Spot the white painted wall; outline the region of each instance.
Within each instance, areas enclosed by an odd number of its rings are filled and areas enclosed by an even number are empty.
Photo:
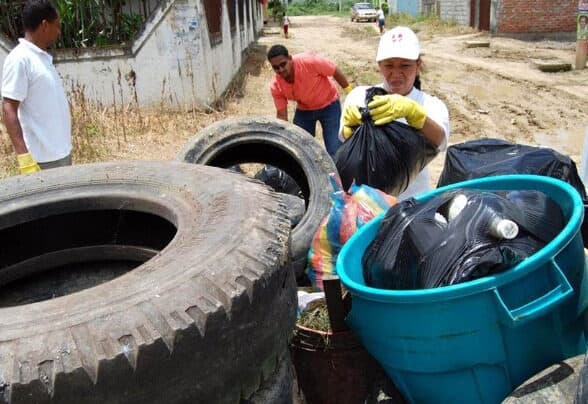
[[[2,70],[2,69],[3,62],[5,58],[14,45],[8,41],[4,36],[0,35],[0,60],[2,63],[0,63],[0,74]],[[1,78],[1,73],[0,76]]]
[[[252,43],[263,26],[260,8],[256,6],[257,0],[249,0],[251,16],[249,25],[240,31],[239,12],[235,13],[238,29],[231,36],[226,0],[221,0],[223,9],[222,32],[222,42],[211,48],[203,5],[200,0],[175,0],[165,2],[148,24],[142,35],[127,50],[122,47],[59,52],[55,56],[54,61],[68,91],[83,91],[86,99],[106,105],[129,103],[136,97],[139,104],[146,106],[159,104],[185,106],[210,104],[225,90],[242,64],[242,52]],[[0,67],[11,46],[0,39]],[[247,23],[246,17],[243,26]]]
[[[470,4],[469,0],[439,0],[441,14],[440,16],[442,20],[452,20],[456,21],[459,25],[469,26],[470,22]]]

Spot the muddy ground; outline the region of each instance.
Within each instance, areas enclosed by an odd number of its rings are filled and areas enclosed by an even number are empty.
[[[534,67],[533,62],[555,60],[575,64],[575,42],[539,41],[525,41],[501,37],[493,37],[466,27],[434,25],[429,22],[411,26],[421,38],[426,71],[422,75],[423,89],[443,99],[449,108],[451,123],[450,144],[483,137],[503,138],[515,142],[548,146],[570,156],[580,165],[584,133],[588,120],[585,110],[588,99],[588,69],[546,74]],[[375,23],[351,23],[348,18],[324,16],[291,17],[290,37],[285,39],[277,25],[269,21],[257,42],[251,46],[241,72],[217,108],[211,111],[173,110],[162,108],[138,110],[130,104],[123,113],[103,108],[89,108],[74,95],[70,94],[74,128],[74,163],[121,160],[173,160],[191,136],[210,123],[230,116],[249,115],[276,116],[268,85],[273,73],[265,57],[270,45],[283,43],[294,53],[306,50],[313,50],[333,59],[356,85],[378,84],[381,79],[374,60],[379,37]],[[0,178],[17,174],[16,159],[4,128],[0,124]],[[432,185],[436,184],[445,156],[440,155],[431,163]],[[489,41],[490,47],[467,48],[466,44],[472,41]],[[290,103],[291,120],[294,103]]]
[[[588,69],[551,73],[542,72],[535,66],[535,62],[557,61],[570,63],[574,68],[575,58],[575,43],[549,40],[525,41],[502,37],[495,37],[466,28],[441,28],[417,25],[413,27],[421,39],[426,70],[422,77],[424,90],[437,96],[446,102],[450,113],[451,123],[450,144],[486,137],[502,138],[514,142],[551,147],[573,158],[580,165],[584,133],[588,123],[588,117],[585,110],[588,106]],[[374,59],[379,37],[374,23],[353,23],[343,17],[291,17],[290,37],[285,40],[279,28],[270,22],[250,55],[246,69],[248,73],[243,88],[243,96],[228,106],[229,113],[243,115],[253,114],[272,115],[274,111],[267,84],[273,73],[263,54],[273,44],[282,43],[294,53],[306,50],[313,50],[331,58],[348,74],[355,85],[375,84],[380,80]],[[444,161],[444,155],[440,155],[431,163],[432,183],[436,182]],[[471,42],[489,41],[489,47],[467,47]]]

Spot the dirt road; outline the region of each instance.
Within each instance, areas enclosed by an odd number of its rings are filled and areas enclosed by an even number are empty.
[[[506,38],[496,38],[464,28],[434,33],[430,27],[415,27],[421,40],[426,70],[422,77],[423,89],[443,99],[449,108],[451,120],[450,144],[483,137],[494,137],[520,143],[548,146],[572,157],[579,166],[585,128],[588,124],[588,116],[584,110],[588,105],[588,69],[555,73],[543,73],[533,66],[534,61],[557,60],[574,64],[576,43],[551,41],[529,42]],[[229,106],[229,113],[272,115],[274,111],[268,87],[272,72],[264,53],[273,44],[282,43],[294,53],[306,50],[313,50],[331,58],[349,74],[356,85],[376,84],[380,80],[374,60],[379,36],[373,23],[353,23],[341,17],[291,17],[290,38],[284,39],[277,26],[265,28],[247,67],[249,72],[244,87],[244,96]],[[445,159],[442,154],[431,163],[432,179],[435,184]],[[466,48],[465,42],[488,40],[490,47]]]
[[[579,166],[585,128],[588,124],[588,117],[584,110],[588,105],[588,69],[557,73],[543,73],[531,65],[533,61],[555,59],[570,63],[575,61],[575,43],[550,41],[528,42],[505,38],[493,38],[465,27],[432,26],[423,24],[413,27],[421,39],[426,71],[422,74],[423,89],[443,99],[449,108],[451,121],[450,144],[485,137],[503,138],[515,142],[548,146],[572,157]],[[284,39],[277,25],[268,24],[256,44],[252,46],[241,76],[232,90],[236,96],[225,100],[221,109],[212,113],[166,110],[138,111],[130,105],[123,114],[103,108],[86,111],[84,104],[73,98],[73,118],[76,147],[74,161],[78,163],[115,160],[174,159],[188,139],[201,128],[227,116],[244,115],[276,116],[268,85],[273,73],[265,57],[270,45],[283,43],[294,53],[306,50],[313,50],[331,58],[341,67],[355,85],[369,85],[379,83],[381,79],[374,60],[379,37],[375,23],[351,23],[348,18],[309,16],[291,17],[290,38]],[[17,173],[12,146],[0,123],[0,178]],[[431,163],[432,185],[436,183],[445,158],[441,154]],[[489,40],[488,48],[465,48],[466,41]],[[291,120],[294,104],[290,104]]]

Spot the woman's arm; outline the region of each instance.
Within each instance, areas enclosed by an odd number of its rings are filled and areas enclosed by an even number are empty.
[[[425,137],[433,144],[437,147],[441,146],[445,139],[445,130],[438,124],[434,120],[427,116],[423,126],[420,130],[424,137]]]

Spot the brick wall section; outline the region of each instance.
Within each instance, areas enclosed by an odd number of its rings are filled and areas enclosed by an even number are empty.
[[[470,23],[470,5],[469,0],[439,0],[440,16],[442,20],[455,20],[458,24],[468,26]]]
[[[578,0],[499,0],[497,12],[497,32],[502,33],[534,33],[557,32],[572,32],[576,30],[576,16]]]

